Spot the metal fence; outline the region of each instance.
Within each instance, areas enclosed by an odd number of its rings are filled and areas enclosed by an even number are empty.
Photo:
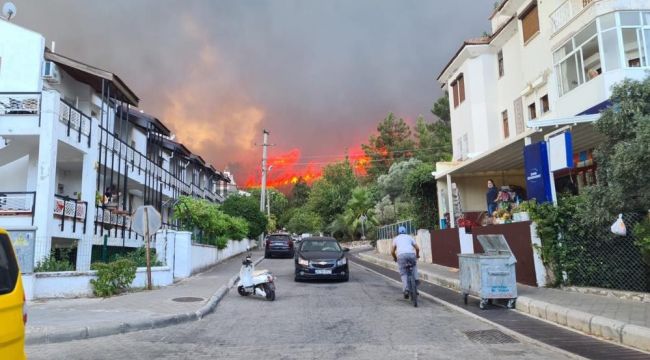
[[[386,239],[391,239],[398,235],[398,230],[400,226],[404,226],[408,234],[415,235],[417,231],[417,229],[412,219],[399,222],[379,227],[377,230],[377,240]]]
[[[562,234],[562,245],[566,252],[562,266],[568,284],[577,286],[594,287],[643,292],[650,292],[650,266],[644,261],[643,256],[639,248],[635,243],[636,239],[633,234],[633,228],[647,215],[639,213],[627,213],[622,216],[627,230],[627,236],[614,235],[610,229],[611,224],[606,224],[599,227],[583,227],[572,229],[572,233]]]

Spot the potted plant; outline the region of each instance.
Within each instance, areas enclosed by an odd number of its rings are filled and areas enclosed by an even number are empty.
[[[529,212],[532,208],[534,206],[535,202],[534,200],[530,200],[528,201],[523,201],[518,204],[513,210],[513,220],[516,221],[530,221],[530,216]]]

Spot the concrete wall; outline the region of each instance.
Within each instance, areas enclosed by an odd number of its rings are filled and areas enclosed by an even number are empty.
[[[26,180],[28,177],[29,156],[25,156],[19,159],[0,167],[0,181],[1,185],[0,191],[5,191],[9,192],[16,191],[28,191],[28,187],[26,187]]]
[[[420,260],[428,263],[432,263],[431,243],[431,239],[429,230],[423,229],[419,229],[416,236],[416,242],[420,248]],[[390,255],[392,248],[392,239],[383,239],[381,240],[377,240],[376,244],[376,248],[379,253],[387,255]]]
[[[229,241],[226,249],[220,250],[213,246],[198,244],[192,244],[191,251],[191,273],[195,273],[212,266],[223,260],[238,254],[244,253],[251,244],[250,240],[246,239],[239,241]]]
[[[43,59],[44,46],[45,38],[39,34],[23,28],[7,21],[0,21],[0,41],[0,56],[1,60],[0,69],[0,92],[40,92],[42,87],[41,72],[41,66]]]

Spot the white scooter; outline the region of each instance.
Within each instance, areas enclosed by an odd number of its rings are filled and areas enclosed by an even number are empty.
[[[254,294],[265,298],[270,301],[275,300],[275,288],[273,275],[270,271],[266,270],[255,271],[254,265],[251,259],[251,255],[249,253],[242,262],[242,266],[240,270],[239,280],[237,288],[238,292],[241,296],[247,296]]]

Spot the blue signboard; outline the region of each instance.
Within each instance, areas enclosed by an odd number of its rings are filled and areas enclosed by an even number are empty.
[[[547,143],[543,141],[537,143],[525,146],[524,151],[525,172],[527,189],[527,193],[528,199],[536,199],[538,203],[548,202],[552,202],[551,187],[549,172],[549,167],[547,149]]]

